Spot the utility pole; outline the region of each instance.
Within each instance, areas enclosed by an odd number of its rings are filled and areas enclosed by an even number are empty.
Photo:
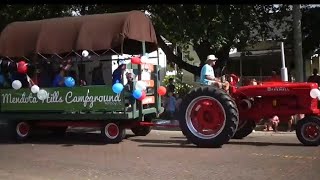
[[[294,4],[293,7],[292,16],[293,14],[293,24],[294,42],[294,57],[295,67],[296,77],[296,81],[300,82],[304,81],[303,70],[304,65],[303,64],[302,45],[302,41],[301,22],[301,13],[300,4]]]

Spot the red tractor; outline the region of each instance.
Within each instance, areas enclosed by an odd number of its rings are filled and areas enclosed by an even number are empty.
[[[264,118],[270,118],[276,115],[280,117],[288,117],[298,114],[305,114],[305,117],[297,122],[296,129],[296,133],[297,137],[302,144],[309,146],[316,146],[320,144],[320,111],[318,107],[318,100],[320,97],[320,92],[316,83],[269,82],[265,82],[258,85],[250,85],[238,87],[236,85],[240,79],[234,75],[229,78],[231,86],[228,93],[221,89],[211,86],[206,86],[196,87],[188,93],[181,104],[180,110],[178,114],[178,118],[180,122],[180,127],[183,133],[190,141],[200,147],[219,147],[226,143],[232,138],[242,138],[250,134],[258,123]]]

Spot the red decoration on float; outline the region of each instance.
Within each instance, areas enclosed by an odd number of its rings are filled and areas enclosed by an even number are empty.
[[[22,74],[26,74],[28,69],[27,63],[24,61],[19,61],[17,65],[17,71]]]
[[[134,64],[141,64],[141,61],[140,57],[131,57],[131,63]]]
[[[138,100],[142,101],[146,96],[146,92],[144,91],[143,90],[141,96]]]

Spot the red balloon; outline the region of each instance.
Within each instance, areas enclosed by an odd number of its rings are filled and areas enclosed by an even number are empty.
[[[25,61],[19,61],[17,65],[17,71],[22,74],[26,74],[28,69],[27,64]]]
[[[144,91],[142,91],[142,95],[141,96],[138,100],[142,101],[146,96],[146,92]]]
[[[131,63],[134,64],[141,64],[141,61],[140,57],[131,57]]]
[[[159,86],[158,91],[157,91],[159,95],[163,96],[164,95],[166,94],[166,88],[163,86]]]

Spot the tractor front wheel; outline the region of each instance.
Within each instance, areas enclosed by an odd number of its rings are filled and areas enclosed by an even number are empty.
[[[232,99],[227,93],[220,89],[213,87],[207,86],[205,87],[199,87],[194,89],[189,93],[186,96],[181,104],[181,108],[178,114],[178,118],[180,122],[180,127],[182,131],[190,142],[197,145],[199,147],[220,147],[224,144],[228,142],[234,135],[237,129],[239,121],[238,110],[235,103]]]
[[[247,121],[249,120],[245,121],[242,127],[237,130],[235,134],[232,138],[233,139],[242,139],[252,133],[255,127],[255,122],[251,121]]]
[[[306,116],[306,117],[298,121],[296,127],[296,135],[300,142],[306,146],[318,146],[320,142],[320,118],[313,116]]]

